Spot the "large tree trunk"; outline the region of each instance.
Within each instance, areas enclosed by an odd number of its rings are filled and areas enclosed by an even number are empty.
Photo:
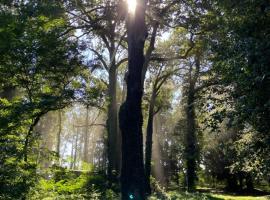
[[[145,172],[146,178],[145,189],[147,194],[151,194],[150,178],[151,174],[151,168],[152,150],[152,146],[153,140],[152,142],[153,134],[153,123],[154,115],[155,97],[155,91],[153,91],[150,102],[149,109],[148,117],[147,130],[146,136],[145,151]]]
[[[120,127],[122,135],[122,159],[121,182],[121,186],[122,200],[134,199],[143,200],[145,199],[145,178],[143,158],[143,144],[142,129],[143,119],[141,107],[143,91],[142,80],[142,70],[144,62],[144,46],[147,32],[145,22],[145,0],[137,1],[137,8],[135,14],[129,16],[127,27],[128,31],[128,60],[127,93],[126,101],[122,105],[120,109],[119,116]]]

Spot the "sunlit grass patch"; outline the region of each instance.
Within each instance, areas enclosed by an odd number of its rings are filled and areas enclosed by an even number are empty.
[[[200,192],[194,193],[188,193],[184,192],[172,191],[173,192],[169,192],[162,196],[158,195],[153,195],[148,199],[151,200],[270,200],[270,196],[264,196],[260,197],[252,196],[235,196],[227,194],[223,194],[205,193],[198,193]]]
[[[224,200],[268,200],[270,199],[269,195],[268,197],[266,196],[261,197],[251,196],[236,196],[221,194],[211,194],[211,198],[212,197]]]

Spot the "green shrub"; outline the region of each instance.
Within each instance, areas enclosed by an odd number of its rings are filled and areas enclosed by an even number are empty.
[[[119,199],[119,195],[118,195],[111,189],[107,189],[106,181],[106,176],[102,174],[84,173],[78,174],[78,172],[73,172],[63,168],[55,167],[53,169],[53,176],[49,180],[44,178],[40,178],[39,183],[32,187],[28,195],[28,200],[74,200],[82,200],[86,199],[97,200],[115,200]]]

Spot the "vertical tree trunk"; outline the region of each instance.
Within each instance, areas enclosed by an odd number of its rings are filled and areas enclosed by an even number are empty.
[[[127,25],[128,33],[128,60],[127,93],[126,101],[121,106],[119,114],[119,122],[122,135],[122,159],[121,182],[121,186],[122,200],[134,199],[139,200],[145,200],[145,178],[143,158],[143,144],[142,129],[143,119],[141,107],[143,91],[142,80],[142,70],[144,63],[144,46],[147,32],[145,22],[145,8],[146,4],[145,0],[137,1],[137,8],[134,16],[130,14]]]
[[[197,142],[195,130],[195,120],[194,101],[194,95],[193,91],[189,91],[188,98],[188,104],[186,109],[187,123],[186,145],[185,151],[186,157],[187,180],[187,187],[188,191],[193,191],[195,186],[196,172],[197,149],[196,144]]]
[[[58,158],[58,164],[60,164],[60,151],[61,139],[62,125],[62,121],[61,110],[59,110],[58,113],[59,125],[58,123],[59,128],[58,126],[57,141],[56,150]]]
[[[27,134],[25,140],[23,150],[23,161],[26,163],[24,164],[28,164],[28,155],[29,145],[34,129],[34,128],[37,124],[39,122],[40,118],[43,114],[41,114],[36,117],[36,118],[32,120],[32,124],[30,126]],[[27,177],[25,176],[23,176],[22,180],[24,187],[27,187]],[[26,200],[26,197],[27,193],[23,193],[22,196],[22,200]]]
[[[238,190],[237,179],[236,175],[232,174],[228,174],[227,179],[227,185],[226,189],[229,191],[233,191],[234,192]]]
[[[187,177],[187,190],[190,192],[194,191],[195,187],[196,174],[198,155],[199,154],[198,150],[197,141],[196,130],[196,126],[195,117],[196,119],[195,110],[195,105],[194,107],[195,99],[195,87],[197,79],[198,79],[200,67],[200,58],[197,54],[195,58],[195,62],[196,68],[194,74],[193,73],[192,66],[190,67],[189,76],[189,85],[186,92],[187,94],[186,121],[187,119],[187,130],[185,138],[185,150]]]
[[[151,168],[152,150],[152,146],[153,140],[152,142],[153,132],[153,121],[154,115],[155,97],[155,91],[152,92],[149,108],[148,118],[147,127],[146,139],[145,148],[145,177],[146,175],[145,189],[147,194],[151,194],[150,178],[151,174]]]
[[[71,154],[70,158],[71,156],[70,165],[70,169],[73,169],[74,161],[73,163],[74,151],[74,137],[76,136],[73,136],[71,146]],[[73,124],[73,129],[75,132],[74,126]]]
[[[254,186],[252,177],[250,173],[248,173],[246,177],[246,181],[247,191],[250,192],[254,191]]]
[[[117,94],[116,90],[117,80],[117,71],[115,65],[115,61],[113,61],[111,66],[109,70],[109,97],[108,118],[107,124],[108,136],[108,152],[107,150],[108,156],[108,176],[110,181],[112,181],[116,174],[119,174],[120,170],[120,159],[119,150],[121,147],[119,146],[118,121],[118,117],[117,100],[116,96]]]
[[[77,166],[76,165],[78,153],[78,142],[79,136],[78,129],[77,127],[76,136],[75,145],[74,150],[74,154],[73,165],[73,169],[76,169]]]
[[[88,163],[89,162],[88,153],[88,149],[89,135],[89,131],[88,133],[89,127],[89,105],[87,105],[86,108],[86,113],[85,126],[84,141],[83,157],[83,161]]]
[[[164,156],[162,155],[163,149],[162,151],[162,146],[159,141],[159,135],[162,135],[163,133],[161,130],[161,126],[160,115],[161,114],[157,113],[154,118],[153,127],[153,144],[152,153],[153,159],[151,160],[154,160],[154,165],[153,165],[151,170],[153,170],[152,173],[157,181],[159,182],[161,186],[165,186],[166,184],[165,176],[165,172],[163,164],[163,158]]]
[[[243,181],[244,177],[242,172],[240,172],[238,173],[239,185],[239,190],[242,191],[243,189]]]

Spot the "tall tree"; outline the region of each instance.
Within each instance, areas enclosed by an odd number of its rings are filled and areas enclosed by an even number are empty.
[[[166,82],[169,79],[178,72],[180,71],[180,68],[172,69],[168,66],[164,64],[158,64],[158,69],[154,69],[157,73],[153,73],[155,77],[153,78],[154,80],[152,85],[148,108],[148,116],[146,132],[145,151],[145,163],[146,185],[146,190],[147,194],[151,194],[150,178],[151,172],[152,149],[153,141],[153,134],[154,118],[157,113],[162,109],[163,109],[169,105],[168,101],[171,99],[170,96],[171,95],[169,91],[162,91],[162,87]]]
[[[125,5],[123,1],[105,0],[92,1],[70,0],[68,6],[67,12],[68,12],[72,21],[77,21],[69,29],[78,29],[82,32],[82,36],[87,35],[85,36],[97,42],[95,44],[82,38],[83,43],[86,43],[86,49],[90,51],[94,58],[91,62],[92,71],[98,70],[106,70],[108,82],[104,80],[107,86],[108,101],[107,116],[107,131],[108,135],[107,139],[108,173],[109,180],[112,180],[114,170],[118,176],[120,172],[120,161],[121,157],[120,150],[121,143],[118,125],[118,116],[117,93],[117,68],[123,63],[127,61],[127,59],[121,55],[119,59],[117,59],[121,45],[124,41],[126,34],[123,30],[123,18],[125,18],[125,9],[121,6]]]
[[[211,37],[213,56],[213,62],[216,73],[221,75],[223,85],[230,88],[230,90],[223,93],[224,95],[228,92],[231,97],[223,102],[233,107],[226,115],[241,124],[249,123],[256,131],[252,132],[256,138],[260,138],[260,142],[254,139],[253,149],[252,153],[254,157],[261,157],[262,165],[269,166],[269,159],[264,156],[266,152],[270,151],[269,145],[270,115],[270,73],[270,63],[268,59],[270,55],[269,30],[269,11],[270,5],[269,1],[263,0],[254,1],[248,0],[236,2],[227,0],[221,1],[214,1],[215,5],[214,8],[216,19],[215,23],[217,32],[211,32]]]
[[[144,46],[147,35],[145,20],[146,1],[144,0],[137,1],[137,6],[135,12],[129,14],[127,25],[128,35],[128,64],[127,87],[127,93],[126,100],[122,105],[119,113],[120,127],[122,135],[122,159],[121,182],[121,191],[123,200],[134,199],[145,199],[145,178],[143,156],[143,149],[142,126],[143,120],[141,107],[143,91],[142,80],[142,73],[144,62]]]
[[[256,128],[256,130],[264,135],[269,135],[270,124],[269,123],[270,115],[269,104],[270,94],[269,90],[270,80],[269,76],[270,65],[268,57],[270,53],[269,40],[269,9],[270,5],[269,1],[261,0],[257,1],[247,0],[239,2],[235,2],[228,0],[217,2],[216,8],[217,25],[219,31],[212,34],[212,49],[215,54],[214,60],[214,65],[217,72],[222,75],[222,79],[225,86],[232,86],[231,94],[235,101],[236,114],[242,121],[246,121]]]
[[[186,126],[187,128],[185,136],[185,155],[186,167],[187,187],[188,191],[193,191],[195,188],[196,173],[199,154],[198,156],[198,145],[196,133],[196,128],[195,105],[195,88],[197,80],[199,76],[200,68],[200,63],[201,61],[199,55],[196,55],[195,60],[195,70],[193,70],[193,65],[190,65],[190,67],[188,71],[188,85],[185,91],[185,95],[187,99],[186,108],[186,121],[187,125]]]

